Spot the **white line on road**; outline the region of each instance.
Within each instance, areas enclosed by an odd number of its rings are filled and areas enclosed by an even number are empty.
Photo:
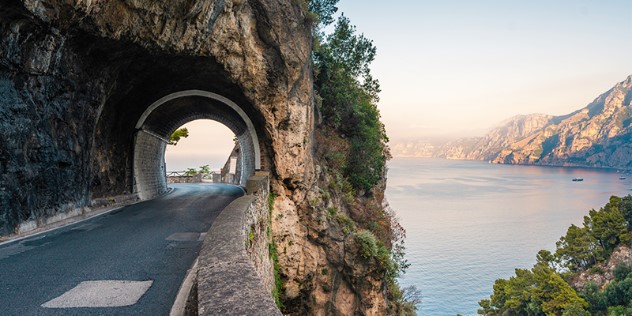
[[[153,280],[143,281],[105,280],[99,281],[85,281],[80,283],[75,287],[60,296],[41,305],[46,308],[64,308],[87,307],[118,307],[134,305],[145,293],[151,287]]]

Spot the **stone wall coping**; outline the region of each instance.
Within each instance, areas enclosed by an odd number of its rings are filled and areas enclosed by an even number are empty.
[[[246,213],[256,199],[255,195],[249,194],[235,200],[225,208],[215,220],[208,232],[199,255],[199,264],[197,274],[198,300],[198,315],[282,315],[275,303],[270,293],[265,287],[261,278],[257,273],[253,264],[246,251],[246,243],[249,237],[244,230],[246,219]],[[253,179],[247,182],[258,186],[263,184],[262,179],[267,184],[267,177],[264,176],[260,179]]]

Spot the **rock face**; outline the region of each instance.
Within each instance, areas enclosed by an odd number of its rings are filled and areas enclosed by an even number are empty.
[[[586,107],[566,116],[552,118],[550,122],[538,131],[507,147],[494,159],[495,162],[512,163],[537,163],[553,165],[603,167],[608,167],[630,169],[632,164],[632,77],[630,75],[626,80],[617,84],[610,90],[600,96]]]
[[[18,1],[2,0],[0,8],[0,88],[2,107],[0,160],[2,215],[0,232],[7,234],[23,220],[88,205],[92,198],[129,193],[132,189],[130,146],[133,142],[135,122],[148,105],[170,92],[186,89],[200,89],[216,91],[240,104],[256,123],[268,151],[264,162],[280,179],[296,184],[309,180],[310,153],[304,141],[312,130],[311,84],[309,55],[311,42],[310,28],[306,23],[300,6],[283,1],[179,1],[159,4],[153,1]]]
[[[285,0],[210,0],[206,1],[94,0],[0,0],[0,236],[14,233],[22,224],[89,207],[97,201],[108,201],[110,197],[134,194],[133,151],[137,120],[151,104],[165,95],[184,90],[203,90],[219,94],[238,104],[255,126],[261,149],[261,167],[271,173],[271,190],[275,194],[272,233],[278,247],[281,279],[285,285],[282,300],[301,306],[296,313],[321,314],[374,314],[383,311],[385,296],[382,279],[366,278],[361,268],[354,269],[354,243],[341,243],[328,231],[317,232],[308,228],[314,220],[307,199],[317,188],[317,178],[325,175],[316,170],[312,155],[314,120],[311,60],[311,25],[303,1]]]
[[[574,277],[570,282],[571,286],[580,291],[584,286],[590,282],[594,282],[601,288],[605,287],[608,283],[614,279],[614,271],[618,264],[632,264],[632,251],[629,246],[622,245],[616,248],[607,261],[595,265],[590,270],[583,271]]]
[[[507,120],[487,133],[484,137],[468,138],[464,138],[454,141],[448,142],[438,147],[433,153],[433,157],[453,159],[488,160],[493,159],[504,149],[538,131],[548,124],[553,117],[548,115],[540,114],[532,114],[530,115],[517,115]]]
[[[566,166],[604,167],[627,169],[632,169],[632,75],[625,80],[617,84],[610,90],[600,96],[587,106],[573,113],[563,116],[553,116],[541,114],[521,115],[513,117],[492,130],[481,138],[464,138],[435,147],[432,157],[456,159],[489,160],[496,163],[519,164],[532,164]]]

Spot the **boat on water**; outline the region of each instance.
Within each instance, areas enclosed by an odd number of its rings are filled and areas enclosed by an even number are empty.
[[[627,178],[625,177],[619,177],[619,180],[624,180]]]
[[[573,178],[572,181],[577,182],[579,181],[583,181],[583,178]]]

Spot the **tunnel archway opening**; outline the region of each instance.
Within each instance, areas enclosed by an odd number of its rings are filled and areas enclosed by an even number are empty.
[[[192,168],[208,165],[211,170],[218,170],[224,165],[236,144],[236,137],[232,131],[224,125],[218,122],[205,119],[188,122],[177,129],[186,128],[188,131],[188,137],[180,139],[177,145],[167,146],[165,157],[167,170],[174,171],[186,170]]]
[[[234,134],[240,145],[240,156],[238,184],[245,185],[248,178],[261,168],[261,156],[259,146],[259,138],[252,122],[246,113],[235,103],[227,98],[215,93],[199,90],[187,90],[169,94],[151,104],[140,117],[136,125],[133,155],[133,189],[143,201],[164,194],[167,190],[165,155],[169,137],[177,128],[189,122],[202,119],[208,119],[216,121],[228,127]]]

